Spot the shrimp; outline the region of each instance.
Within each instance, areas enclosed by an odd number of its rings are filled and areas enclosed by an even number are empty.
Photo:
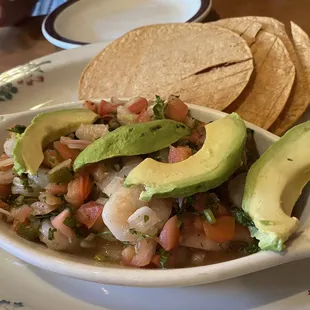
[[[137,187],[125,188],[123,187],[113,194],[105,205],[102,214],[102,219],[105,224],[116,238],[121,241],[128,241],[132,242],[137,239],[137,235],[132,234],[129,230],[128,218],[138,209],[144,206],[145,202],[140,201],[139,197],[143,187]]]
[[[142,208],[148,217],[148,221],[152,222],[151,216],[153,211],[155,219],[154,226],[148,228],[148,231],[143,231],[143,233],[156,234],[160,228],[162,228],[164,224],[168,219],[171,213],[172,205],[172,201],[168,199],[154,199],[147,203],[139,200],[140,194],[143,188],[140,186],[138,187],[134,187],[128,188],[120,187],[118,191],[112,194],[110,198],[104,207],[102,214],[103,221],[117,239],[121,241],[126,241],[133,242],[137,240],[137,234],[133,234],[130,232],[130,228],[135,228],[136,231],[139,226],[138,223],[138,218],[142,212],[136,212],[139,208],[146,207],[149,203],[149,208]],[[136,223],[137,227],[134,226]],[[154,227],[156,228],[154,232]]]
[[[140,267],[148,265],[151,261],[155,253],[157,244],[155,240],[151,239],[142,239],[134,246],[129,246],[124,249],[122,253],[122,262],[126,265],[137,267]]]
[[[50,223],[52,222],[48,219],[44,220],[41,226],[40,230],[40,234],[39,238],[41,242],[45,243],[47,247],[53,249],[53,250],[64,251],[72,252],[79,248],[79,240],[75,237],[70,239],[70,240],[66,237],[59,231],[57,229],[55,232],[55,227]],[[52,230],[52,234],[50,233]]]

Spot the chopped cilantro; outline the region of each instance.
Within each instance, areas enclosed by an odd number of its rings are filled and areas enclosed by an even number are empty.
[[[240,249],[242,250],[247,254],[252,254],[256,253],[260,251],[260,249],[258,245],[258,242],[257,241],[253,243],[245,246]]]
[[[234,215],[237,222],[243,226],[247,227],[250,226],[255,227],[255,226],[252,220],[242,209],[238,208],[233,208],[232,211]]]
[[[162,269],[165,269],[165,263],[168,261],[170,253],[169,252],[164,250],[165,249],[161,249],[159,250],[160,260],[160,264]]]
[[[66,226],[73,228],[77,227],[77,223],[76,219],[72,216],[70,216],[66,218],[63,222]]]
[[[149,216],[148,215],[144,215],[144,220],[145,224],[149,219]]]
[[[194,200],[195,199],[191,196],[189,197],[187,197],[187,201],[189,204],[193,204]]]
[[[129,232],[132,234],[138,235],[137,241],[139,241],[144,238],[152,238],[155,236],[151,235],[142,233],[137,231],[138,230],[133,229],[129,229]]]
[[[54,228],[49,228],[48,235],[48,240],[53,240],[54,238],[54,232],[55,232],[58,230]]]
[[[165,119],[165,115],[164,115],[167,105],[164,100],[161,99],[160,96],[156,95],[156,103],[153,108],[153,112],[155,117],[155,119]]]
[[[184,223],[180,220],[178,220],[177,226],[180,230],[181,229]]]
[[[15,126],[8,129],[6,130],[12,132],[19,134],[21,134],[26,130],[26,126],[22,125],[15,125]]]

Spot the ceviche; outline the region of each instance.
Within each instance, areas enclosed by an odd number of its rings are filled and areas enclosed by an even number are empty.
[[[171,95],[166,101],[157,96],[153,101],[140,97],[125,101],[112,97],[110,102],[103,100],[98,104],[86,100],[83,108],[57,111],[40,114],[34,118],[31,124],[17,124],[8,129],[8,136],[4,144],[0,162],[0,215],[19,236],[28,240],[45,244],[49,248],[89,257],[101,262],[114,262],[128,266],[151,268],[178,268],[204,265],[229,260],[259,251],[257,240],[251,237],[249,229],[255,225],[241,207],[245,178],[250,167],[259,157],[251,130],[245,128],[243,121],[234,115],[206,124],[192,117],[188,107],[180,98]],[[224,136],[225,125],[229,138]],[[210,128],[210,135],[206,134],[206,128]]]

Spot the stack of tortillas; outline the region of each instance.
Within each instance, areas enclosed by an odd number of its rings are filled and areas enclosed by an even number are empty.
[[[224,19],[213,23],[203,24],[194,23],[188,24],[168,24],[147,26],[131,31],[110,44],[87,65],[80,80],[79,95],[80,99],[107,98],[112,96],[123,97],[143,96],[152,99],[155,94],[166,98],[171,94],[180,96],[183,101],[229,112],[236,111],[241,117],[248,121],[277,134],[281,135],[295,123],[308,107],[310,99],[310,41],[304,31],[295,24],[291,23],[292,42],[288,37],[284,25],[275,19],[264,17],[239,17],[241,18]]]

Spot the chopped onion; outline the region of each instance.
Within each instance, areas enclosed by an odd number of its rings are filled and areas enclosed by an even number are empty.
[[[29,186],[27,186],[25,187],[23,183],[19,177],[14,177],[13,179],[12,194],[16,194],[25,196],[26,197],[38,197],[40,193],[41,189],[33,182],[34,181],[28,180]]]
[[[108,125],[100,124],[86,124],[88,125],[81,124],[77,130],[76,130],[75,134],[78,139],[83,140],[89,141],[93,141],[105,135],[109,132],[109,127]]]
[[[90,234],[80,242],[80,246],[83,248],[92,248],[97,246],[97,244],[96,239],[95,241],[96,235],[92,233]]]
[[[43,215],[48,214],[55,210],[60,206],[58,205],[50,205],[46,203],[39,201],[32,203],[31,206],[32,210],[31,214],[34,215]]]
[[[156,104],[157,103],[149,105],[148,109],[147,107],[147,113],[150,115],[151,119],[154,115],[154,110],[153,109]]]
[[[12,158],[6,158],[8,159],[0,160],[0,169],[3,168],[14,165],[14,159]]]
[[[108,200],[109,199],[104,197],[100,197],[95,201],[100,204],[105,205]]]
[[[94,170],[93,169],[92,175],[96,184],[101,191],[104,192],[105,189],[108,184],[117,176],[117,172],[113,169],[111,168],[107,169],[104,164],[100,163],[101,164],[98,164]]]
[[[118,177],[114,177],[110,183],[105,187],[103,192],[110,197],[113,193],[118,191],[122,186],[123,188],[123,179]]]
[[[40,241],[46,244],[48,248],[55,250],[61,251],[65,250],[69,252],[75,250],[79,245],[78,239],[76,238],[72,239],[71,241],[57,230],[55,231],[54,232],[55,227],[52,225],[50,220],[48,219],[49,220],[44,220],[41,226],[40,231],[41,235],[40,236]],[[53,230],[53,239],[49,241],[49,234],[50,230]]]
[[[2,171],[0,171],[0,184],[3,185],[11,184],[12,183],[14,178],[15,178],[15,175],[11,169],[10,170]]]
[[[138,209],[129,217],[127,221],[130,229],[134,229],[137,231],[142,233],[153,234],[157,232],[155,225],[160,222],[160,220],[152,209],[146,206],[145,206]]]
[[[232,203],[236,206],[240,208],[242,207],[242,203],[244,190],[246,177],[246,173],[241,173],[231,180],[228,184],[228,191],[229,197]]]
[[[49,182],[48,177],[48,175],[49,169],[41,168],[39,168],[37,174],[35,175],[28,175],[28,178],[34,182],[38,186],[41,188],[45,188]]]
[[[63,202],[61,198],[45,192],[41,192],[38,198],[39,198],[40,202],[45,203],[51,206],[59,206],[63,204]]]
[[[205,233],[202,231],[194,232],[196,231],[192,231],[188,232],[184,232],[181,234],[180,245],[183,246],[188,247],[195,248],[207,251],[222,251],[228,248],[229,244],[230,243],[222,243],[220,244],[212,240],[207,239]]]
[[[126,107],[122,106],[118,106],[117,109],[117,119],[120,124],[123,125],[134,123],[137,117],[137,115],[130,112]]]
[[[123,161],[124,165],[122,169],[119,171],[117,175],[122,178],[128,177],[127,176],[130,172],[133,169],[143,161],[141,157],[135,156],[134,157],[124,158]]]
[[[129,100],[122,100],[114,96],[112,96],[110,100],[111,103],[114,104],[124,104]]]
[[[6,154],[8,156],[12,158],[13,156],[13,150],[15,146],[16,142],[16,138],[11,138],[6,140],[3,147],[4,147],[4,151]]]
[[[67,148],[74,149],[83,150],[92,142],[85,140],[79,140],[73,139],[66,137],[61,137],[60,140],[61,143],[66,145],[69,147]]]

